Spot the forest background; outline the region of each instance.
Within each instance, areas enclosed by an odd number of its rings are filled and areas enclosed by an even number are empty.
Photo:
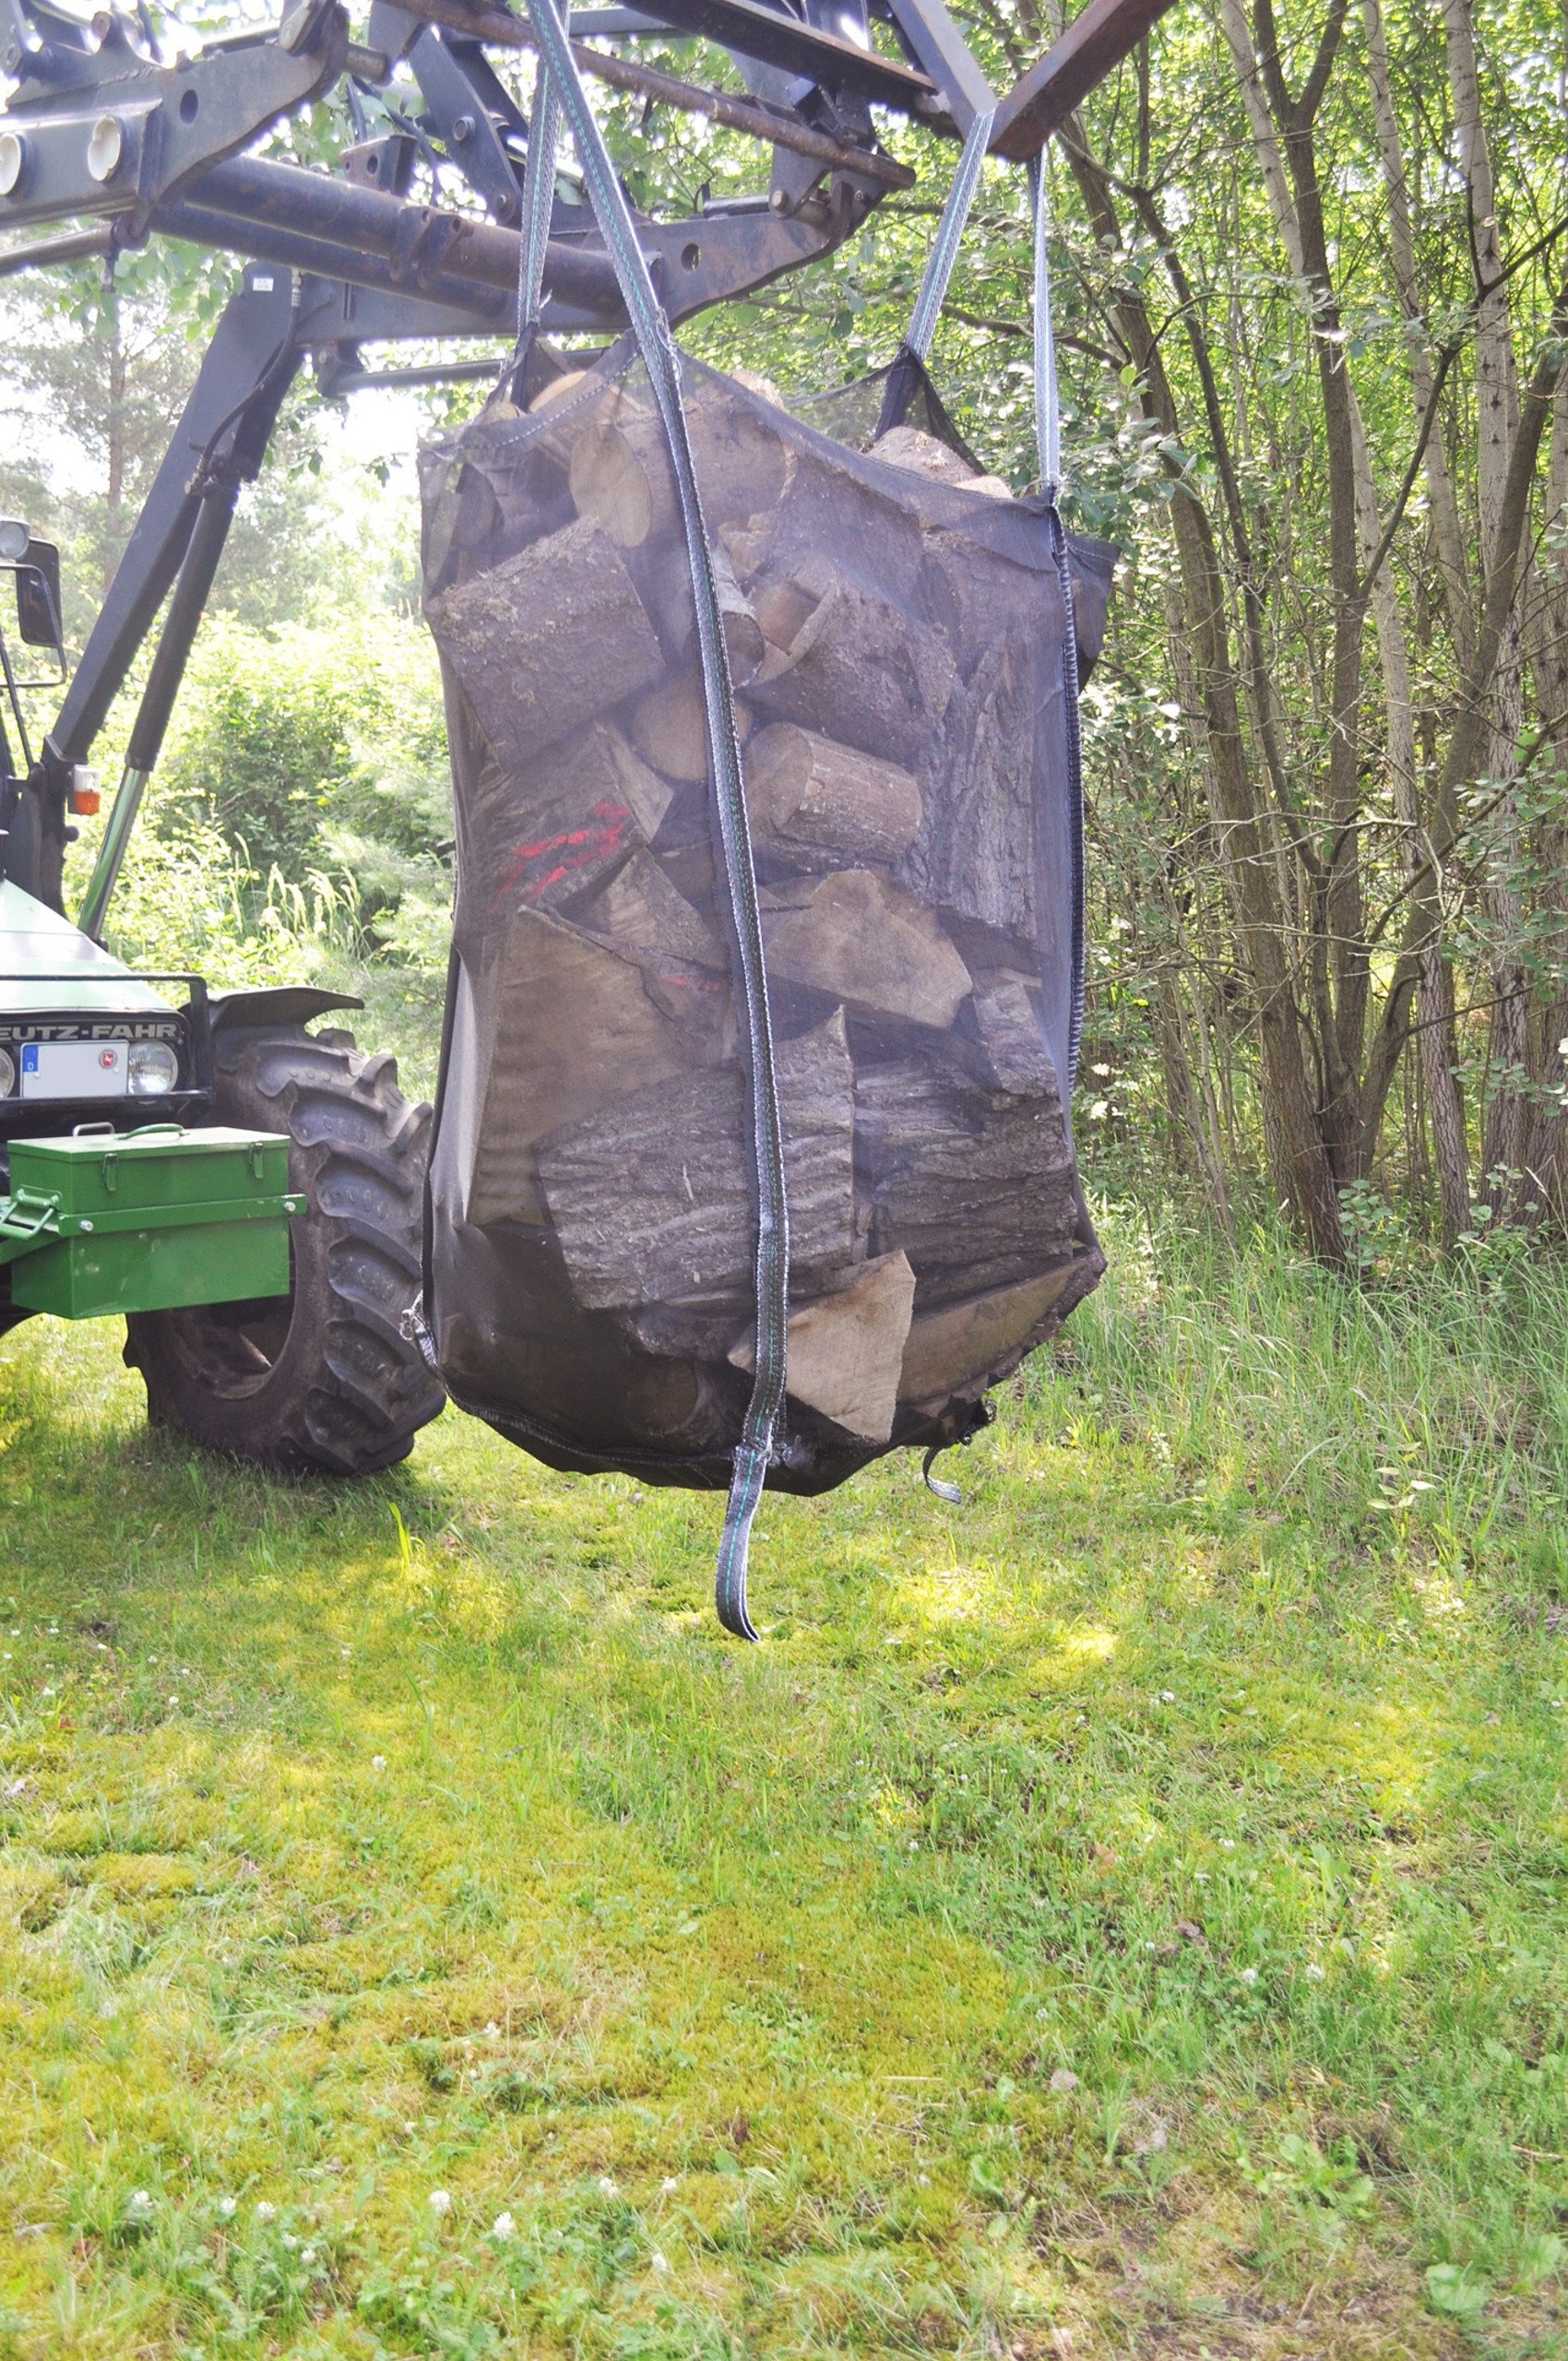
[[[1328,1262],[1402,1269],[1443,1249],[1515,1258],[1568,1214],[1568,168],[1562,136],[1568,25],[1542,5],[1226,0],[1176,9],[1051,148],[1049,168],[1066,398],[1067,510],[1123,551],[1110,642],[1087,692],[1092,972],[1079,1134],[1105,1183],[1188,1206],[1229,1233],[1271,1192],[1305,1244]],[[451,822],[435,663],[419,618],[412,452],[422,426],[481,399],[483,387],[328,409],[306,387],[295,396],[265,476],[247,499],[113,921],[125,955],[230,978],[354,968],[418,1083],[429,1080],[445,955]],[[167,243],[143,255],[6,287],[3,374],[13,416],[0,500],[65,544],[71,627],[79,643],[237,266]],[[887,360],[908,310],[951,159],[941,144],[908,128],[890,135],[921,168],[921,194],[890,202],[829,265],[691,325],[692,348],[809,392]],[[936,353],[936,373],[976,450],[1022,490],[1034,473],[1023,176],[989,169]],[[652,117],[609,100],[605,116],[634,196],[677,213],[755,172],[748,145],[697,118]],[[972,0],[965,29],[1003,88],[1057,30],[1050,7]],[[320,108],[291,127],[286,144],[316,160],[350,130]]]

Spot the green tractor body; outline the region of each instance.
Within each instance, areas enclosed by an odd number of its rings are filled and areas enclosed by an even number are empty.
[[[12,1316],[35,1311],[72,1319],[148,1312],[252,1298],[287,1297],[291,1287],[287,1222],[303,1204],[288,1188],[288,1135],[220,1127],[192,1129],[158,1112],[172,1099],[184,1110],[196,1097],[189,1031],[170,1001],[16,884],[0,882],[0,1121],[7,1139],[8,1185],[0,1194],[0,1259]]]

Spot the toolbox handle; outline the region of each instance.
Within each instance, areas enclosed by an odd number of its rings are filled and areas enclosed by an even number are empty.
[[[115,1126],[106,1119],[78,1123],[72,1128],[71,1137],[89,1136],[103,1133],[115,1136]]]
[[[151,1135],[169,1133],[183,1136],[184,1128],[179,1121],[170,1119],[142,1125],[118,1136],[126,1141],[144,1138]]]

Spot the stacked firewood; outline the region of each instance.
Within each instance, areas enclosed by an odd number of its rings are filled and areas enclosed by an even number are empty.
[[[766,397],[705,377],[693,392],[689,426],[716,560],[760,887],[786,1147],[791,1246],[790,1398],[847,1436],[877,1444],[1008,1369],[1091,1281],[1070,1143],[1040,1012],[1030,670],[1017,617],[966,611],[962,568],[943,570],[940,527],[1010,498],[933,435],[901,426],[859,464],[870,517],[882,496],[903,552],[892,572],[921,594],[890,595],[871,548],[819,515],[825,483]],[[480,1033],[465,1221],[550,1233],[583,1313],[609,1314],[649,1354],[749,1368],[754,1227],[748,1107],[731,982],[731,930],[707,810],[708,759],[685,546],[660,422],[651,402],[622,384],[563,375],[524,414],[496,404],[426,483],[427,614],[447,666],[474,786],[459,810],[459,937]]]

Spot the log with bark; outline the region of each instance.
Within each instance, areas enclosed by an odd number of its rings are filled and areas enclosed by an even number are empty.
[[[1036,742],[1037,716],[1042,696],[1060,695],[1060,686],[1041,682],[1038,662],[1020,639],[1004,638],[986,650],[963,694],[953,701],[939,762],[942,792],[925,796],[921,826],[897,871],[900,881],[923,901],[1026,943],[1038,941],[1042,921],[1037,848],[1038,751]]]
[[[695,605],[686,547],[683,538],[662,552],[644,586],[645,599],[674,662],[685,663],[695,677],[698,661]],[[766,659],[768,647],[752,604],[741,587],[722,544],[715,543],[709,551],[721,625],[733,685],[744,688],[755,676]]]
[[[427,616],[439,647],[459,680],[492,748],[504,766],[520,773],[546,748],[661,677],[667,667],[654,629],[620,552],[591,519],[581,519],[482,574],[444,590],[427,603]]]
[[[476,1149],[468,1189],[466,1219],[477,1226],[503,1218],[538,1218],[533,1150],[543,1136],[615,1105],[627,1095],[671,1082],[699,1062],[703,1050],[645,991],[644,969],[636,960],[542,914],[525,910],[510,919],[485,976],[476,980],[475,1002],[491,1013],[488,1038],[481,1042]]]
[[[749,1092],[738,1064],[630,1090],[588,1120],[556,1132],[539,1149],[540,1184],[575,1290],[586,1308],[612,1309],[732,1291],[738,1307],[749,1300],[755,1243],[749,1155]],[[853,1079],[843,1019],[837,1014],[811,1034],[779,1045],[777,1060],[790,1204],[791,1274],[804,1284],[814,1270],[840,1271],[853,1256]]]
[[[956,1062],[913,1057],[863,1069],[856,1074],[856,1166],[871,1206],[871,1246],[876,1254],[904,1250],[918,1272],[921,1309],[1024,1279],[1071,1250],[1080,1216],[1075,1168],[1061,1109],[1051,1096],[1019,1098],[982,1092]]]
[[[683,540],[674,474],[662,420],[656,407],[622,389],[572,439],[569,462],[571,493],[579,516],[592,516],[619,549],[638,551],[666,541],[679,546]],[[790,472],[790,453],[778,433],[752,411],[702,389],[687,403],[687,429],[705,515],[712,527],[774,508],[782,496]]]
[[[792,721],[903,766],[919,769],[942,725],[958,679],[946,637],[829,563],[818,563],[799,573],[746,585],[770,649],[750,692],[765,718]]]
[[[479,765],[471,808],[474,834],[464,861],[485,879],[489,896],[486,916],[524,907],[558,911],[594,893],[633,851],[656,837],[671,808],[674,791],[650,770],[613,728],[599,723],[554,749],[547,749],[519,775],[488,754]]]
[[[1028,983],[1020,973],[1004,972],[976,978],[974,991],[964,1017],[975,1071],[988,1088],[1023,1097],[1059,1096],[1055,1067],[1044,1041],[1040,1021]]]
[[[930,481],[1002,500],[1012,500],[1011,488],[1000,478],[981,472],[951,445],[907,423],[895,428],[879,437],[872,446],[872,457],[916,473]]]
[[[1077,1249],[1049,1272],[924,1311],[911,1322],[903,1354],[897,1391],[900,1404],[935,1406],[953,1391],[981,1379],[993,1383],[1010,1371],[1073,1287],[1091,1284],[1102,1264],[1086,1250]]]
[[[834,873],[806,889],[774,888],[764,890],[764,929],[769,974],[830,995],[858,1012],[943,1030],[952,1026],[972,985],[968,971],[931,911],[875,871],[853,870]]]
[[[907,852],[920,827],[923,811],[918,786],[909,771],[791,723],[774,723],[757,732],[748,744],[744,765],[747,802],[754,828],[764,848],[782,857],[790,866],[806,870],[869,864],[891,867]]]

